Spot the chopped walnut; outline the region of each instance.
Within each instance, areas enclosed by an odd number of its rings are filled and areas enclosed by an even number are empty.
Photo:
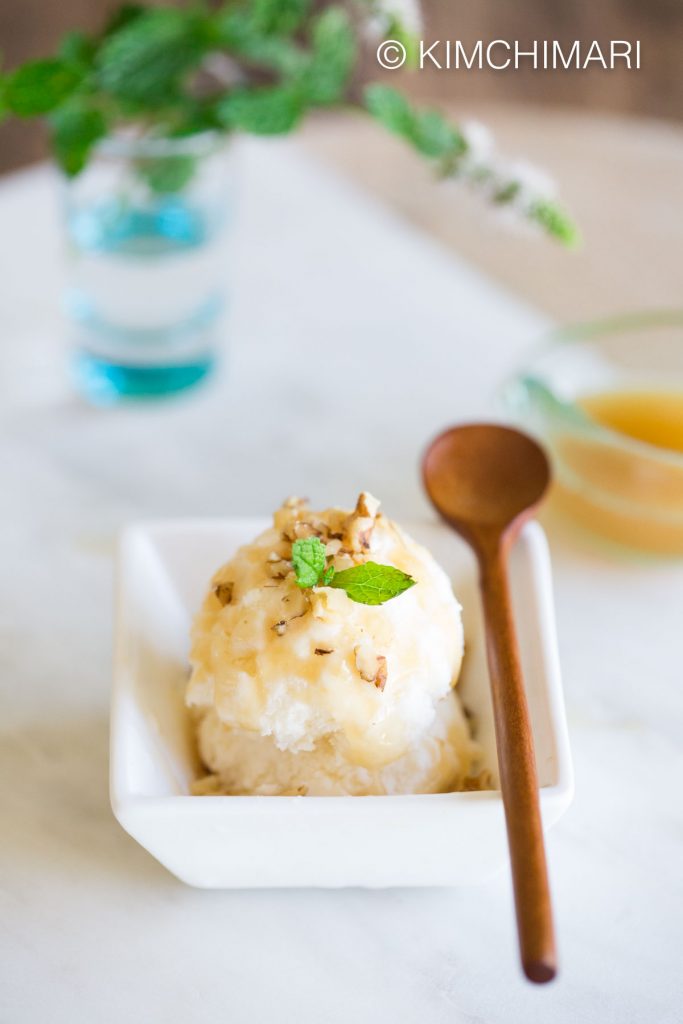
[[[283,503],[282,507],[275,512],[274,517],[274,527],[281,532],[283,536],[287,541],[291,542],[296,538],[294,531],[295,524],[304,520],[309,512],[307,499],[295,497],[290,497]]]
[[[329,535],[329,527],[327,522],[322,518],[315,514],[307,516],[307,520],[315,531],[316,535],[327,539]]]
[[[385,656],[378,656],[377,661],[377,671],[373,682],[378,690],[383,691],[387,680],[387,660]]]
[[[361,492],[357,501],[355,513],[363,517],[368,517],[374,520],[377,516],[380,505],[380,501],[373,496],[368,492]]]
[[[336,571],[341,571],[348,568],[351,568],[358,563],[356,558],[342,549],[336,557],[334,563]]]
[[[287,618],[283,618],[269,628],[279,636],[283,636],[287,630],[289,624],[295,620],[304,617],[308,612],[310,607],[308,597],[302,593],[300,595],[301,601],[299,608],[294,614],[290,614]]]
[[[295,540],[313,537],[323,538],[323,542],[327,539],[328,533],[327,525],[320,519],[311,513],[307,507],[303,507],[293,515],[282,525],[281,530],[282,536],[285,541],[292,544]]]
[[[359,496],[355,509],[346,521],[342,538],[344,549],[351,552],[367,551],[370,547],[371,536],[378,513],[380,502],[367,492],[362,492]]]
[[[234,582],[218,582],[214,587],[214,593],[220,604],[224,607],[231,603],[234,590]]]
[[[316,536],[320,536],[320,532],[308,521],[296,521],[291,530],[295,539],[301,539]]]
[[[291,570],[291,563],[285,559],[280,559],[276,562],[269,561],[267,564],[267,571],[270,579],[281,580],[285,579]]]
[[[364,645],[359,644],[354,649],[356,667],[362,679],[367,682],[373,683],[379,691],[383,691],[387,680],[387,658],[383,655],[377,656]]]
[[[344,591],[326,587],[319,587],[307,593],[313,619],[324,621],[328,619],[330,615],[336,616],[347,611],[348,599]]]
[[[364,530],[359,530],[357,543],[358,547],[364,551],[369,551],[371,540],[372,526]]]

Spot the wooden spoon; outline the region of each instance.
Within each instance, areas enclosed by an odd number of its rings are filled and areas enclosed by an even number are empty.
[[[505,809],[521,958],[526,978],[537,983],[551,981],[557,972],[552,914],[539,804],[534,748],[507,581],[507,555],[523,524],[532,516],[548,487],[551,472],[544,452],[531,438],[516,430],[493,424],[479,424],[450,428],[434,440],[423,458],[423,479],[429,497],[440,514],[472,547],[478,559],[486,630],[488,660],[502,795]]]

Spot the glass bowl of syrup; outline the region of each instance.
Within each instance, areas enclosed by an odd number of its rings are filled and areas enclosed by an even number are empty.
[[[554,460],[554,502],[581,525],[620,546],[656,553],[683,555],[683,310],[622,317],[564,329],[551,335],[526,367],[506,386],[504,396],[507,408],[517,420],[544,442]]]

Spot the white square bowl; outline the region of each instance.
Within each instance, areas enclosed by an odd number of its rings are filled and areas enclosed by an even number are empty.
[[[188,677],[189,624],[215,569],[269,524],[264,519],[143,523],[129,527],[121,538],[111,728],[111,799],[114,813],[124,829],[183,882],[205,888],[313,886],[434,886],[481,882],[508,862],[502,801],[498,791],[399,796],[334,797],[190,796],[189,786],[199,769],[182,693]],[[543,532],[536,523],[526,526],[511,556],[511,588],[536,748],[543,822],[549,828],[572,802],[573,780],[555,636],[549,556]],[[464,614],[466,654],[458,691],[475,724],[475,735],[484,752],[483,763],[497,777],[493,722],[475,563],[467,547],[440,523],[406,523],[407,531],[430,549],[451,577]]]

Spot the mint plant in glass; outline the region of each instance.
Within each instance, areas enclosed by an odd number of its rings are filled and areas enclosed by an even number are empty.
[[[566,245],[576,240],[574,226],[555,201],[548,181],[500,158],[482,125],[454,126],[436,110],[415,108],[400,92],[385,84],[359,85],[355,73],[361,53],[387,36],[404,42],[408,53],[414,53],[415,5],[388,0],[364,0],[321,7],[308,0],[229,0],[218,5],[195,4],[186,8],[123,5],[97,37],[70,32],[53,57],[28,63],[0,77],[0,110],[7,115],[47,118],[55,157],[66,178],[65,209],[72,270],[65,301],[78,339],[77,368],[81,387],[93,400],[106,401],[125,396],[153,396],[181,390],[201,380],[213,367],[225,294],[226,261],[231,215],[230,138],[239,132],[274,136],[291,132],[315,109],[358,107],[400,136],[444,177],[460,179],[498,206],[511,208]]]

